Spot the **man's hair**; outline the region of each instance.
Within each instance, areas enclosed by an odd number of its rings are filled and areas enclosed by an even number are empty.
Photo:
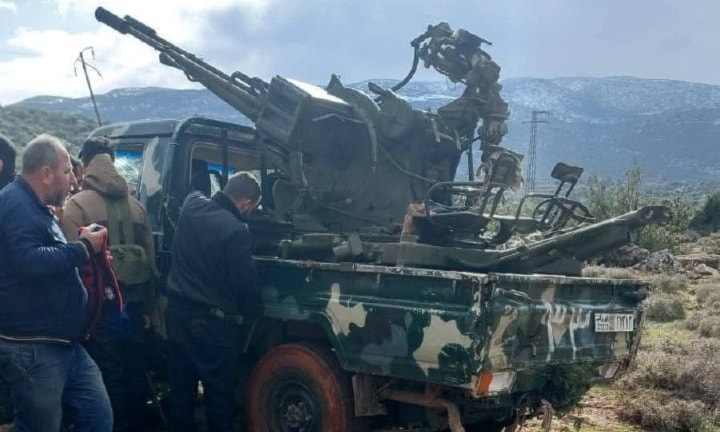
[[[254,175],[248,172],[238,172],[229,178],[223,190],[223,193],[232,199],[248,199],[254,202],[259,201],[261,194],[261,190],[258,181]]]
[[[115,161],[115,151],[110,141],[107,137],[102,136],[89,138],[83,143],[81,151],[79,155],[84,166],[88,166],[94,157],[101,154],[108,154],[113,162]]]
[[[6,177],[11,178],[14,172],[15,168],[16,151],[10,139],[1,134],[0,135],[0,158],[3,162],[3,167],[2,174],[0,174],[0,178]]]
[[[70,160],[72,167],[73,173],[75,173],[77,172],[77,168],[81,165],[81,162],[77,157],[70,155]]]
[[[25,174],[31,174],[36,172],[46,165],[54,170],[57,169],[60,162],[60,151],[66,149],[60,139],[54,136],[47,134],[42,134],[30,141],[23,152],[22,159],[23,166],[21,171]]]

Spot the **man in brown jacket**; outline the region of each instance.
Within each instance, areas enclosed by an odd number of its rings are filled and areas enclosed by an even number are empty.
[[[100,322],[91,338],[86,344],[89,352],[101,369],[112,404],[115,421],[114,430],[141,430],[141,422],[145,402],[148,396],[146,374],[147,332],[154,296],[154,278],[142,283],[124,279],[118,265],[120,257],[116,255],[114,265],[119,279],[124,307],[124,319],[120,322],[114,322],[109,318]],[[85,174],[81,191],[69,198],[65,206],[62,227],[68,240],[76,239],[79,227],[95,223],[108,227],[110,247],[119,244],[139,245],[150,263],[154,262],[155,257],[152,233],[147,214],[141,203],[129,195],[128,183],[119,173],[114,165],[115,153],[107,138],[91,138],[84,143],[81,153]]]

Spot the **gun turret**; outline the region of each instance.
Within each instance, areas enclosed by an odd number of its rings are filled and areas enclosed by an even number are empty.
[[[308,230],[320,228],[335,232],[345,232],[368,228],[375,232],[396,233],[400,231],[408,204],[422,201],[434,183],[453,181],[463,151],[469,154],[469,170],[472,175],[472,142],[481,140],[483,147],[498,145],[506,129],[507,106],[499,95],[499,66],[479,47],[484,40],[463,29],[454,34],[447,24],[432,26],[411,44],[415,50],[415,61],[411,74],[397,86],[388,90],[370,82],[369,91],[377,95],[374,99],[359,91],[343,86],[338,77],[333,76],[325,89],[276,75],[269,83],[239,72],[229,75],[160,37],[154,29],[129,16],[121,18],[102,8],[97,8],[96,19],[123,34],[128,34],[160,52],[160,63],[182,70],[190,81],[198,82],[254,122],[260,144],[271,147],[272,167],[286,175],[265,190],[273,192],[274,214],[280,219],[295,222],[309,220]],[[437,113],[416,110],[392,91],[410,79],[420,57],[431,67],[468,87],[461,97],[438,109]],[[481,119],[483,123],[477,137],[473,136]]]
[[[95,12],[96,19],[123,34],[129,34],[160,52],[159,60],[163,64],[182,70],[190,81],[200,83],[209,90],[253,121],[257,119],[261,106],[261,101],[267,90],[269,84],[258,78],[251,78],[239,72],[228,75],[194,55],[176,46],[157,35],[154,29],[129,16],[122,18],[99,6]]]

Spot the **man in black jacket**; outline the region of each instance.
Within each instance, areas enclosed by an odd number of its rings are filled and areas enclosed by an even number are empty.
[[[242,218],[257,206],[261,193],[257,180],[250,173],[240,172],[231,177],[223,190],[208,200],[201,192],[192,192],[184,202],[178,222],[172,249],[172,266],[168,279],[168,305],[166,316],[169,345],[168,359],[171,411],[175,432],[194,431],[194,408],[198,380],[203,383],[206,412],[210,431],[232,431],[235,392],[239,376],[238,362],[244,347],[242,338],[253,321],[260,303],[258,291],[255,285],[255,268],[252,256],[252,236]]]
[[[86,292],[76,268],[101,250],[107,234],[105,228],[95,231],[83,226],[77,242],[67,242],[49,206],[62,206],[73,180],[69,155],[60,140],[50,135],[41,135],[29,143],[24,151],[22,172],[15,180],[0,191],[0,380],[9,388],[15,408],[15,431],[54,432],[60,431],[64,408],[68,410],[75,425],[75,431],[110,432],[112,425],[112,414],[108,397],[98,369],[79,342],[84,337]]]
[[[14,176],[16,152],[13,145],[9,139],[0,134],[0,190],[7,184],[11,182]],[[13,421],[9,414],[12,412],[10,401],[10,396],[7,387],[0,383],[0,424]]]
[[[13,180],[15,173],[15,166],[16,152],[12,143],[8,138],[0,134],[0,189]]]

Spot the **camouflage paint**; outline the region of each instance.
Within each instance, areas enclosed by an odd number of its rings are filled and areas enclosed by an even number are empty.
[[[265,316],[285,320],[309,321],[325,329],[343,367],[354,371],[475,390],[478,375],[484,371],[516,370],[525,373],[533,371],[532,378],[515,384],[524,391],[537,390],[544,382],[537,375],[549,366],[573,363],[600,365],[613,361],[626,363],[637,347],[639,325],[633,332],[595,333],[593,317],[595,313],[633,313],[640,324],[641,313],[637,292],[647,289],[642,282],[539,275],[488,274],[342,263],[330,263],[258,258],[265,303]]]
[[[437,384],[450,393],[475,396],[481,372],[515,371],[517,376],[510,393],[476,406],[487,408],[499,400],[511,407],[528,394],[541,395],[557,366],[585,365],[593,367],[619,361],[625,368],[637,350],[645,286],[639,282],[551,276],[530,273],[579,271],[581,260],[628,242],[637,227],[650,223],[659,208],[642,209],[610,221],[556,232],[546,231],[542,240],[510,250],[479,242],[475,231],[461,248],[445,241],[404,244],[390,238],[402,227],[408,205],[427,202],[433,184],[453,181],[463,151],[472,154],[472,142],[478,137],[486,173],[494,170],[487,156],[494,154],[507,130],[508,107],[500,95],[499,67],[481,45],[488,42],[465,30],[453,31],[446,22],[433,26],[413,41],[416,59],[466,88],[461,96],[432,113],[414,110],[391,90],[369,83],[377,101],[344,87],[335,76],[325,90],[275,76],[270,83],[238,73],[228,75],[159,37],[149,26],[98,8],[95,18],[122,33],[132,35],[160,52],[161,62],[181,70],[256,123],[251,143],[261,143],[268,167],[285,172],[288,193],[275,196],[278,214],[263,214],[270,221],[295,221],[290,237],[309,232],[339,233],[368,232],[387,237],[375,243],[364,242],[361,248],[371,250],[364,264],[335,261],[334,251],[310,251],[327,258],[305,256],[318,261],[278,259],[279,240],[285,233],[279,225],[268,249],[277,255],[257,258],[265,317],[287,323],[299,322],[314,323],[325,332],[343,369],[393,378],[398,383]],[[190,172],[190,139],[179,132],[185,122],[144,123],[102,129],[120,142],[134,134],[149,138],[145,153],[140,194],[153,218],[153,227],[162,237],[159,258],[166,261],[175,218],[189,187],[185,174]],[[596,333],[592,320],[596,313],[629,313],[638,325],[629,333]],[[491,186],[478,182],[473,187],[487,199]],[[517,186],[518,175],[501,181],[502,188]],[[475,209],[473,215],[487,223],[483,209]],[[163,145],[162,137],[172,138],[174,146]],[[471,157],[468,164],[471,180],[474,173]],[[484,183],[500,181],[488,176]]]

